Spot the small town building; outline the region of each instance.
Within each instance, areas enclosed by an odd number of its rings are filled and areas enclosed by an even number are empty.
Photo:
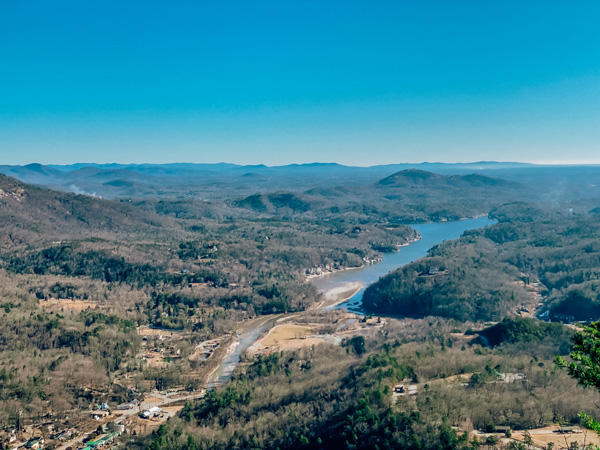
[[[157,417],[161,414],[162,410],[162,409],[156,406],[144,411],[140,414],[140,417],[147,419]]]

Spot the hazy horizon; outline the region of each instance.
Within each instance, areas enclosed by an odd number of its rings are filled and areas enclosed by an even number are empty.
[[[194,162],[190,161],[176,160],[160,162],[151,162],[142,160],[131,162],[121,162],[109,161],[105,162],[91,161],[76,161],[64,163],[46,162],[35,161],[19,164],[15,164],[7,163],[3,160],[1,165],[24,166],[38,164],[46,166],[60,166],[64,167],[82,165],[95,165],[102,166],[117,165],[121,166],[138,165],[183,165],[187,164],[194,165],[217,165],[254,166],[277,167],[293,165],[310,165],[323,164],[321,165],[333,164],[350,167],[359,167],[366,168],[379,166],[398,165],[465,165],[488,164],[507,164],[541,166],[591,166],[600,165],[600,158],[598,161],[576,162],[554,161],[544,161],[540,162],[520,161],[484,160],[460,161],[430,161],[408,162],[375,163],[366,165],[352,164],[345,164],[334,161],[320,161],[292,162],[281,164],[267,164],[259,161],[252,163],[241,163],[226,161],[207,162],[201,161]]]

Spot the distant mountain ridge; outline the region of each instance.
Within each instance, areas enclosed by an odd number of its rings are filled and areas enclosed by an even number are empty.
[[[205,176],[243,175],[249,172],[264,176],[275,175],[306,175],[318,173],[339,174],[362,174],[380,178],[386,174],[390,174],[401,170],[416,169],[444,173],[464,173],[468,171],[527,168],[535,166],[525,163],[481,162],[472,163],[426,163],[412,164],[408,163],[370,166],[366,167],[358,166],[349,166],[336,163],[312,163],[283,165],[279,166],[253,165],[239,165],[227,163],[208,164],[186,163],[156,164],[93,164],[81,163],[70,165],[53,165],[43,166],[38,164],[25,166],[0,166],[0,172],[8,175],[25,177],[29,174],[35,173],[36,177],[43,176],[56,179],[80,179],[88,175],[104,173],[118,173],[118,171],[161,177],[196,177],[201,174]],[[47,168],[45,174],[41,168]]]
[[[545,188],[560,185],[560,189],[570,190],[575,183],[586,196],[589,188],[600,184],[600,168],[592,166],[542,166],[525,163],[481,161],[469,163],[409,163],[378,165],[368,167],[348,166],[336,163],[315,163],[275,166],[257,165],[177,163],[165,164],[108,164],[80,163],[69,165],[51,165],[31,164],[24,166],[0,165],[0,172],[28,183],[74,193],[100,196],[104,198],[199,198],[230,199],[283,191],[302,193],[311,190],[325,192],[333,188],[363,186],[377,184],[380,188],[395,186],[418,186],[420,182],[431,186],[480,187],[509,186],[500,181],[523,183]]]
[[[465,175],[442,175],[431,172],[415,169],[409,169],[397,172],[377,182],[377,187],[407,187],[426,186],[430,187],[435,186],[474,187],[508,186],[515,183],[504,180],[474,173]]]
[[[479,170],[532,167],[536,165],[529,163],[484,161],[465,163],[446,163],[434,162],[389,164],[368,166],[352,166],[329,162],[297,163],[275,166],[268,166],[264,164],[252,165],[241,165],[230,163],[167,163],[161,164],[143,163],[139,164],[97,163],[79,163],[68,165],[57,165],[51,164],[46,167],[66,172],[87,167],[93,167],[103,170],[126,169],[141,171],[151,169],[162,168],[170,170],[212,170],[216,171],[227,170],[244,170],[249,171],[257,170],[274,171],[287,169],[318,168],[328,169],[339,168],[365,170],[383,168],[402,170],[412,168],[422,168],[428,170],[450,169]]]
[[[528,190],[525,186],[515,182],[473,173],[465,175],[443,175],[416,169],[408,169],[400,171],[371,183],[360,185],[336,185],[334,179],[326,186],[313,188],[300,192],[285,191],[281,190],[270,193],[253,194],[236,200],[230,203],[234,206],[266,215],[277,214],[288,217],[295,216],[326,217],[333,212],[350,217],[361,217],[366,211],[377,212],[383,217],[391,218],[395,221],[456,220],[467,216],[471,217],[482,214],[487,211],[490,205],[502,198],[508,200],[514,198],[515,194]],[[430,214],[424,214],[423,210],[430,210]]]
[[[379,186],[388,186],[401,187],[419,185],[427,185],[438,184],[446,180],[442,176],[431,172],[415,169],[409,169],[397,172],[381,180],[376,184]]]

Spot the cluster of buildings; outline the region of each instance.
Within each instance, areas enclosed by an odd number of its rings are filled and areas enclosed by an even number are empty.
[[[308,276],[317,276],[332,272],[341,269],[341,267],[338,263],[335,263],[331,264],[326,264],[323,266],[320,265],[306,269],[305,274]]]
[[[307,276],[318,276],[344,269],[341,265],[335,262],[331,264],[320,265],[306,269],[305,274]],[[366,264],[374,264],[383,261],[383,256],[371,256],[373,257],[363,256],[362,261]]]
[[[364,258],[363,256],[363,261],[367,264],[374,264],[383,261],[383,257],[379,256],[375,256],[370,258],[366,256]]]

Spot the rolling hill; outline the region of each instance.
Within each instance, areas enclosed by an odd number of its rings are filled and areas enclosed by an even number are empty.
[[[125,203],[100,199],[89,196],[55,191],[26,184],[7,176],[0,174],[0,230],[2,230],[2,245],[10,245],[40,241],[48,241],[61,240],[101,233],[143,233],[161,228],[168,220],[148,212],[144,212]]]

